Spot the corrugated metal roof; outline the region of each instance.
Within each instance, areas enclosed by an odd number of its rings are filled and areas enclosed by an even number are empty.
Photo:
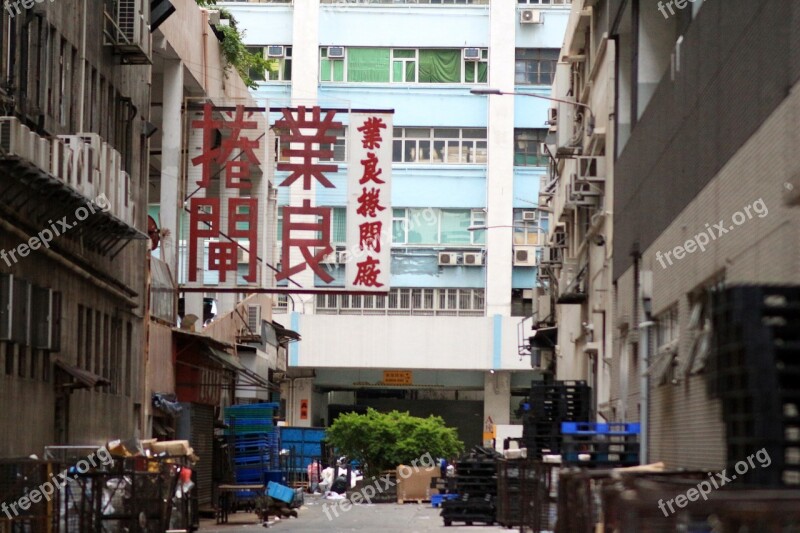
[[[93,388],[97,386],[104,386],[111,385],[111,382],[103,377],[88,371],[79,368],[61,359],[58,358],[54,360],[55,367],[62,370],[75,379],[75,383],[72,384],[74,388]]]

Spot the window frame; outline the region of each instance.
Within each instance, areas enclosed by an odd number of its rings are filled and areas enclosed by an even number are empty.
[[[410,127],[394,127],[392,164],[422,165],[485,165],[488,158],[488,132],[486,128],[464,128]],[[428,130],[427,137],[408,135],[409,130]],[[437,131],[458,131],[458,137],[441,135],[437,137]],[[458,161],[448,161],[451,148],[457,148]],[[406,160],[411,148],[415,150],[414,160]],[[428,157],[424,160],[420,160],[421,150],[428,150]],[[482,137],[464,135],[469,132],[482,133]],[[401,160],[396,159],[398,143],[400,148]],[[431,157],[433,152],[441,153],[436,160]],[[436,143],[444,143],[438,149]],[[485,159],[476,162],[475,159]],[[482,150],[486,151],[481,155]],[[408,145],[413,142],[413,146]],[[423,143],[428,145],[423,147]]]
[[[319,83],[347,83],[347,67],[348,47],[342,47],[344,51],[344,56],[341,58],[337,58],[331,59],[327,57],[328,49],[332,46],[319,46]],[[341,60],[342,64],[342,79],[340,80],[334,79],[335,70],[334,63]],[[329,62],[329,79],[327,80],[323,79],[323,59]]]
[[[515,128],[513,133],[514,137],[514,167],[546,167],[549,163],[549,159],[547,154],[541,153],[540,149],[541,143],[545,143],[548,131],[546,128]],[[520,151],[519,144],[524,142],[527,148],[533,142],[534,152],[533,156],[529,150]],[[527,164],[528,157],[535,157],[537,164]],[[521,138],[526,135],[536,136],[536,139],[527,139]],[[520,164],[516,161],[520,155],[524,162]]]
[[[538,47],[540,48],[515,48],[515,61],[514,84],[520,86],[549,86],[553,84],[560,53],[560,49]],[[550,72],[546,72],[549,76],[547,80],[542,80],[543,71],[542,66],[545,62],[549,62],[552,69]],[[519,80],[519,66],[523,61],[525,66],[524,81]],[[533,65],[536,65],[535,74],[536,82],[530,82],[531,75],[534,73]],[[544,56],[548,54],[555,54],[555,58],[545,57]],[[536,57],[523,57],[526,55],[536,55]]]

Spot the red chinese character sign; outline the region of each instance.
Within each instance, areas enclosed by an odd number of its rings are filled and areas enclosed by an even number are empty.
[[[263,222],[269,179],[261,167],[268,161],[266,135],[268,124],[265,108],[248,107],[234,103],[215,106],[206,102],[199,105],[189,104],[188,134],[187,195],[185,206],[188,211],[188,259],[183,284],[190,286],[258,286],[262,284],[262,269],[258,263],[258,255],[264,248]]]
[[[393,114],[389,113],[375,113],[353,112],[350,116],[347,144],[349,153],[348,170],[347,237],[350,259],[346,265],[346,289],[356,291],[388,291],[391,271],[391,235],[392,213],[391,205],[392,123]]]

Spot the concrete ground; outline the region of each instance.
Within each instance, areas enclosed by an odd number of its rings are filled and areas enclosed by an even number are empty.
[[[440,509],[432,508],[429,503],[417,504],[388,504],[354,505],[347,512],[338,508],[338,518],[330,507],[332,503],[317,497],[306,495],[305,504],[299,511],[299,517],[272,522],[268,529],[278,532],[326,533],[359,531],[373,533],[412,533],[434,531],[458,532],[509,531],[496,525],[492,526],[455,524],[445,528],[443,521],[439,515]],[[255,514],[237,513],[231,516],[229,525],[216,525],[213,520],[201,522],[201,533],[230,533],[264,531],[263,526],[259,524]]]

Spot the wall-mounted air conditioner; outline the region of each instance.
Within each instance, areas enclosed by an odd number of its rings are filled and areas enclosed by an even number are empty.
[[[458,254],[450,252],[440,252],[438,255],[438,264],[441,266],[454,266],[458,264]]]
[[[350,255],[349,257],[349,252],[343,250],[335,252],[336,258],[336,263],[341,264],[345,264],[349,261]]]
[[[465,48],[463,51],[463,59],[466,61],[479,61],[481,58],[481,48]]]
[[[34,157],[34,162],[40,169],[49,174],[51,173],[51,145],[48,139],[40,137],[34,133],[36,137],[34,141],[35,152]]]
[[[483,265],[483,254],[480,252],[465,252],[463,255],[463,265],[468,266],[479,266]]]
[[[544,246],[542,252],[541,264],[544,266],[557,266],[561,264],[563,255],[562,248],[558,247]]]
[[[327,57],[330,59],[340,59],[345,57],[345,48],[341,46],[330,46],[327,50]]]
[[[536,266],[537,263],[536,258],[536,246],[526,245],[516,245],[514,248],[514,266]]]
[[[261,305],[247,305],[247,322],[248,328],[251,334],[257,335],[261,335]]]
[[[272,45],[267,47],[267,56],[270,58],[283,58],[285,55],[285,47],[281,45]]]
[[[536,211],[530,210],[528,211],[523,211],[522,214],[522,220],[527,222],[528,221],[536,221],[537,219],[536,215],[537,215]]]
[[[605,157],[597,156],[580,156],[576,158],[577,175],[577,179],[581,181],[596,182],[601,183],[605,181]]]
[[[336,264],[337,254],[336,250],[331,252],[324,256],[320,262],[322,264]],[[323,249],[319,248],[315,249],[315,254],[321,253]]]
[[[520,24],[539,24],[543,23],[543,15],[541,11],[536,9],[521,9],[520,12]]]

